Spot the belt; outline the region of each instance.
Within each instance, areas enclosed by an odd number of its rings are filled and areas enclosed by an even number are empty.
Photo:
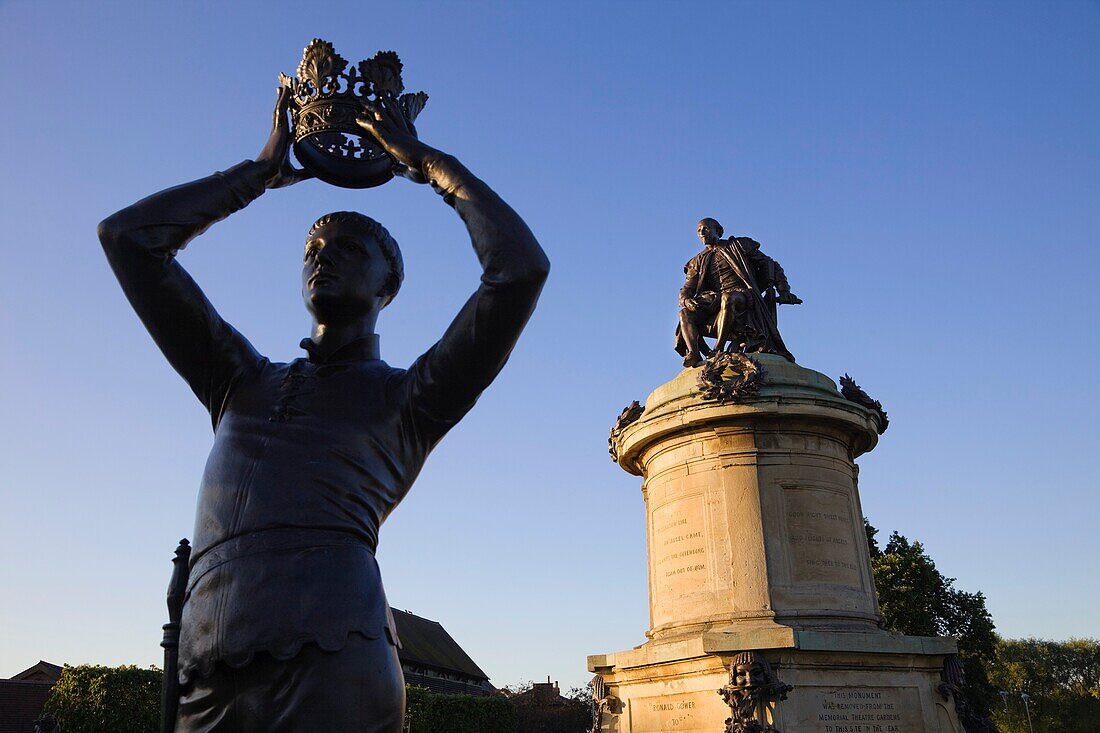
[[[374,548],[358,536],[343,531],[298,528],[282,528],[265,530],[235,537],[221,542],[202,554],[191,566],[187,589],[188,595],[202,576],[220,565],[247,556],[282,550],[335,546],[356,546],[374,555]]]

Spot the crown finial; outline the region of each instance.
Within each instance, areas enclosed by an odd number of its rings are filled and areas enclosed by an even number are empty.
[[[382,185],[392,177],[395,162],[369,134],[355,122],[366,101],[372,101],[384,96],[395,98],[410,127],[429,98],[424,92],[403,94],[402,63],[395,51],[380,51],[373,58],[351,65],[337,53],[332,43],[315,37],[304,50],[294,78],[280,73],[280,84],[292,89],[291,112],[294,130],[294,152],[300,163],[323,180],[339,187],[360,188]]]

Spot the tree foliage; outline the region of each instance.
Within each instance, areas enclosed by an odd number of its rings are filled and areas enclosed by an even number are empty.
[[[924,636],[947,636],[956,638],[966,678],[963,694],[971,710],[979,716],[987,716],[998,697],[988,678],[988,671],[994,661],[997,641],[994,624],[986,606],[985,596],[980,592],[972,593],[954,588],[954,578],[947,578],[938,570],[920,542],[913,542],[897,532],[891,534],[885,547],[881,549],[875,537],[877,530],[864,519],[871,556],[871,564],[881,611],[887,628],[901,634]]]
[[[500,689],[515,707],[520,733],[586,733],[591,727],[593,711],[591,682],[585,685],[571,688],[563,696],[557,687],[542,683],[537,684],[527,681]]]
[[[516,710],[509,700],[501,696],[480,696],[436,694],[422,688],[409,686],[406,690],[407,695],[405,729],[409,733],[517,733],[518,729]]]
[[[1027,715],[1020,693],[1029,694],[1028,704],[1035,733],[1090,733],[1100,730],[1100,641],[1093,639],[1071,639],[1065,642],[1030,639],[999,640],[996,649],[996,659],[990,673],[990,680],[995,689],[1009,692],[1006,702],[997,699],[993,718],[1003,733],[1028,733]]]
[[[66,733],[158,733],[160,721],[160,699],[163,675],[158,668],[141,669],[133,665],[116,667],[81,665],[65,667],[44,706],[43,712],[54,715]]]

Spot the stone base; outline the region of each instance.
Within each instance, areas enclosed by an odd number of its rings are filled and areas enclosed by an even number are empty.
[[[787,699],[770,708],[770,723],[784,733],[957,733],[961,730],[952,703],[937,692],[945,655],[955,653],[955,640],[931,637],[909,637],[884,633],[853,633],[822,631],[801,631],[780,627],[705,633],[669,641],[651,641],[629,651],[587,657],[589,670],[601,675],[613,700],[601,718],[601,733],[666,733],[670,731],[721,733],[731,713],[717,691],[730,682],[730,662],[739,651],[760,650],[770,662],[779,681],[794,686]]]

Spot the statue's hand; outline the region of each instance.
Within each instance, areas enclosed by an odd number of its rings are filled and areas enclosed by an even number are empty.
[[[795,295],[789,291],[780,294],[777,302],[781,304],[790,304],[795,305],[804,303],[803,301]]]
[[[393,172],[417,183],[425,183],[429,180],[423,173],[423,166],[429,155],[439,152],[418,140],[415,129],[405,117],[398,100],[390,95],[383,95],[373,102],[363,101],[364,110],[357,119],[357,124],[372,135],[397,162]]]
[[[289,116],[289,105],[291,97],[291,89],[287,86],[281,86],[273,113],[272,128],[267,143],[254,161],[264,166],[267,189],[284,187],[312,177],[311,173],[303,169],[295,169],[290,162],[289,153],[292,134]]]

